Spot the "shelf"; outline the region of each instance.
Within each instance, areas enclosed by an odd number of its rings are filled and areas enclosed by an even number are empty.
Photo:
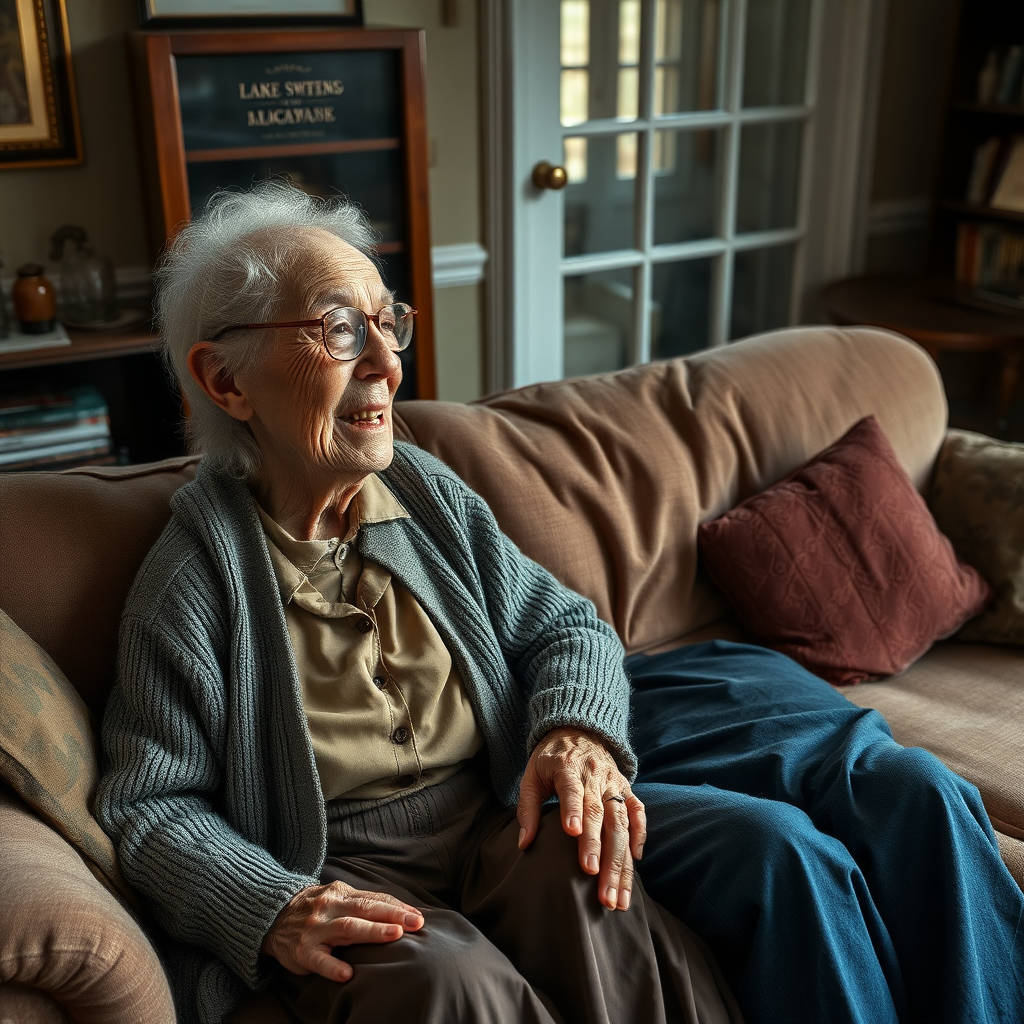
[[[48,348],[0,354],[0,371],[81,362],[156,351],[157,336],[145,329],[112,332],[67,330],[72,344]]]
[[[983,104],[975,102],[957,101],[952,104],[953,109],[961,112],[1024,118],[1024,105],[1016,104]]]
[[[399,138],[377,138],[315,143],[278,144],[263,146],[206,149],[186,151],[186,163],[192,163],[301,156],[319,155],[335,153],[372,152],[399,149],[400,143]]]
[[[1024,223],[1024,212],[1013,211],[996,208],[986,204],[978,204],[957,200],[940,200],[938,205],[941,209],[987,219],[1000,220],[1012,223]]]

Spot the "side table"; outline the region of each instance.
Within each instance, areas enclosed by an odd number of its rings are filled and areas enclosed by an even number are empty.
[[[965,305],[966,292],[955,283],[911,275],[870,275],[833,282],[822,289],[821,300],[826,314],[832,323],[844,326],[862,324],[887,328],[913,339],[937,362],[942,351],[995,351],[1003,354],[998,403],[999,427],[1004,429],[1024,364],[1024,310],[1019,314]]]

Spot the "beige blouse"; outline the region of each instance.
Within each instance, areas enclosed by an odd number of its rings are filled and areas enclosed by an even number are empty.
[[[354,543],[362,524],[409,517],[407,512],[377,476],[369,476],[354,500],[346,539],[298,541],[258,507],[279,586],[302,689],[303,702],[324,799],[383,799],[446,780],[483,747],[483,738],[454,663],[438,632],[416,599],[379,564],[363,560]]]

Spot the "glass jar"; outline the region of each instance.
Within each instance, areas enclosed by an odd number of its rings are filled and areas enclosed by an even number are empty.
[[[117,318],[116,285],[112,263],[107,257],[99,255],[89,245],[86,230],[74,225],[65,225],[58,229],[51,238],[52,248],[49,259],[59,261],[61,304],[61,319],[70,324],[94,324],[112,321]]]

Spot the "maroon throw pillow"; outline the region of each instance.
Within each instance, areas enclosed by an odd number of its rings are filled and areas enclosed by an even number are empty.
[[[778,484],[750,498],[716,520],[701,525],[697,534],[704,566],[752,634],[832,683],[853,683],[901,672],[939,639],[949,636],[980,611],[992,597],[991,587],[974,568],[958,560],[903,468],[873,415],[856,423],[841,439]]]

